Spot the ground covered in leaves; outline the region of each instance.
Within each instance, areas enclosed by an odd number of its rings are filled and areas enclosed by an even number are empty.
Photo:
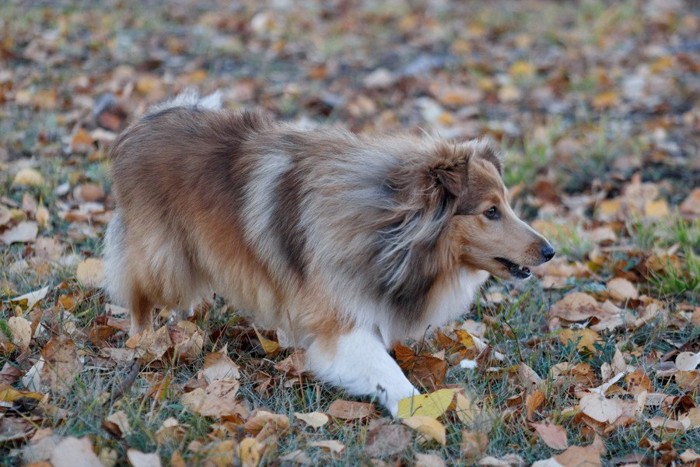
[[[700,444],[700,294],[700,10],[691,0],[546,2],[542,0],[471,2],[270,1],[87,2],[8,1],[0,9],[0,464],[50,463],[54,465],[205,465],[301,463],[399,465],[577,465],[694,464]],[[410,379],[433,395],[403,407],[398,421],[370,401],[353,399],[303,373],[303,352],[279,347],[273,330],[256,329],[218,299],[187,321],[178,321],[162,309],[155,332],[127,340],[128,315],[100,294],[101,241],[114,205],[110,193],[108,149],[116,134],[149,105],[192,85],[206,92],[221,88],[227,108],[261,108],[281,118],[312,125],[338,123],[362,132],[409,130],[459,139],[490,135],[505,149],[506,177],[516,210],[553,241],[559,253],[555,260],[536,271],[537,279],[522,283],[490,282],[465,321],[451,324],[421,343],[403,342],[393,350]]]

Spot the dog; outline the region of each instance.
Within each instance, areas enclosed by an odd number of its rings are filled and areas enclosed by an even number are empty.
[[[556,254],[548,241],[516,216],[509,205],[502,177],[502,161],[492,143],[478,140],[457,143],[406,134],[383,136],[357,135],[341,128],[303,129],[293,124],[277,122],[261,113],[225,111],[217,95],[200,98],[196,92],[187,92],[155,108],[120,134],[111,149],[113,186],[116,208],[105,238],[106,290],[112,300],[131,309],[131,335],[150,327],[154,305],[183,310],[195,306],[215,292],[260,326],[278,329],[290,345],[306,348],[306,366],[317,378],[356,395],[372,396],[396,416],[399,400],[419,393],[386,350],[405,337],[422,338],[426,332],[466,314],[477,292],[488,277],[525,279],[531,275],[529,267],[546,262]]]

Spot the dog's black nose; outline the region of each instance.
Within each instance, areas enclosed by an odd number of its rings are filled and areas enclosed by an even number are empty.
[[[555,251],[551,245],[547,243],[542,247],[541,252],[542,255],[545,259],[545,261],[548,261],[552,259],[555,255]]]

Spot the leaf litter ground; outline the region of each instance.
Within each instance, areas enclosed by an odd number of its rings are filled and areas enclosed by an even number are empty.
[[[302,8],[286,2],[180,2],[166,6],[119,3],[9,2],[0,6],[0,206],[1,275],[0,364],[0,463],[11,465],[31,462],[148,465],[311,463],[518,465],[693,463],[698,461],[700,361],[700,108],[697,103],[700,90],[700,11],[692,1],[643,1],[559,3],[530,0],[487,2],[306,2]],[[261,108],[281,118],[311,125],[338,123],[357,131],[425,131],[453,139],[490,135],[505,149],[506,179],[516,209],[557,245],[558,258],[537,270],[537,280],[524,283],[489,283],[465,321],[450,324],[423,342],[401,342],[393,352],[410,379],[431,395],[402,402],[401,420],[392,420],[372,401],[354,399],[318,383],[303,371],[303,351],[282,348],[273,330],[256,329],[218,299],[184,322],[168,310],[160,310],[154,332],[127,340],[128,314],[99,293],[101,240],[115,204],[110,192],[108,147],[120,130],[150,105],[187,87],[222,91],[227,108]]]

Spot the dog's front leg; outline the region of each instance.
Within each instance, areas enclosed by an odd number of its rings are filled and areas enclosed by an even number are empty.
[[[389,410],[393,416],[397,416],[399,400],[420,393],[417,389],[410,383],[396,362],[388,353],[378,335],[366,330],[357,328],[336,338],[317,338],[307,350],[307,366],[320,380],[342,387],[352,395],[371,395]]]

